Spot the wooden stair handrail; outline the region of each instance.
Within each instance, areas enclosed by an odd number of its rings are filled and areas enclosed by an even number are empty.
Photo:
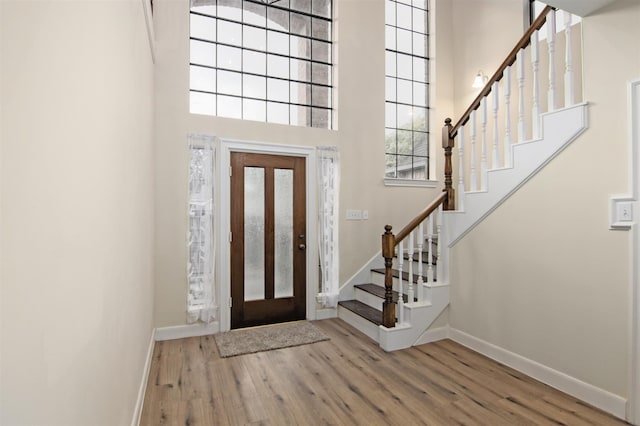
[[[545,24],[549,12],[556,9],[551,6],[546,6],[543,10],[519,40],[476,97],[457,122],[453,125],[451,118],[446,118],[444,126],[442,130],[442,144],[444,151],[445,158],[444,165],[444,190],[447,195],[444,205],[444,211],[456,210],[456,191],[453,187],[452,152],[455,144],[454,140],[460,128],[467,123],[473,111],[477,110],[480,106],[483,99],[491,93],[493,84],[499,81],[503,76],[505,69],[516,61],[517,55],[520,50],[526,48],[531,42],[531,36]]]
[[[454,138],[457,134],[458,129],[462,126],[469,120],[471,113],[479,107],[482,99],[490,93],[493,83],[500,80],[502,78],[504,70],[515,62],[517,53],[522,49],[526,47],[530,44],[530,40],[533,33],[538,30],[545,24],[548,13],[556,8],[547,5],[529,28],[523,35],[502,63],[497,69],[471,104],[458,121],[453,125],[449,131],[449,137]]]
[[[442,204],[447,196],[447,192],[443,192],[433,201],[417,216],[399,232],[395,235],[394,242],[394,247],[398,245],[398,243],[408,236],[411,231],[418,227],[420,223],[421,223]]]

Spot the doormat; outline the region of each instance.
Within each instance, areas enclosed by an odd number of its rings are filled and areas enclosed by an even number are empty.
[[[234,330],[227,332],[215,334],[214,336],[218,349],[219,354],[222,358],[277,349],[288,347],[304,345],[326,340],[330,340],[326,335],[308,321],[293,322],[245,329]]]

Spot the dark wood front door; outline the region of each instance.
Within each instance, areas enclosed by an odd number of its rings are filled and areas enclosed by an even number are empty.
[[[297,157],[235,152],[231,154],[231,296],[231,328],[237,328],[303,319],[306,317],[306,229],[305,158]]]

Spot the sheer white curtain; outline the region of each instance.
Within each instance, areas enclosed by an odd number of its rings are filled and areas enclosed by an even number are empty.
[[[318,229],[319,252],[321,273],[321,289],[316,300],[324,307],[337,307],[339,292],[339,243],[338,238],[339,208],[339,155],[337,147],[326,147],[322,146],[317,148],[316,156],[317,160],[317,174],[319,206]]]
[[[188,242],[189,253],[188,270],[188,293],[187,322],[192,323],[198,321],[209,323],[215,319],[216,309],[214,287],[214,264],[215,254],[213,213],[214,201],[214,184],[215,154],[214,139],[206,136],[190,135],[189,140],[190,166],[189,171],[189,219]]]

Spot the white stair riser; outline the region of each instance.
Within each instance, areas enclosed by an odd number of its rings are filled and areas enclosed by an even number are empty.
[[[371,272],[371,282],[380,286],[384,287],[384,275],[379,273]],[[393,290],[398,292],[399,284],[399,279],[394,277],[393,280]],[[407,294],[409,283],[408,281],[403,281],[402,286],[403,284],[403,290],[404,294]],[[426,284],[426,275],[424,275],[423,278],[424,283]],[[417,287],[417,283],[413,283],[415,290]]]
[[[383,303],[384,299],[377,296],[366,291],[361,289],[355,288],[355,299],[369,306],[378,310],[382,311]]]
[[[415,261],[412,262],[413,266],[413,273],[417,275],[419,262]],[[422,272],[425,276],[428,269],[428,263],[422,262]],[[409,262],[406,258],[403,263],[403,271],[408,271],[409,267]],[[399,265],[397,258],[394,258],[393,265],[393,269],[398,269]],[[437,265],[432,265],[435,271],[436,266]]]
[[[338,308],[338,317],[369,337],[375,341],[379,343],[379,326],[372,323],[362,317],[347,309],[339,305]]]

